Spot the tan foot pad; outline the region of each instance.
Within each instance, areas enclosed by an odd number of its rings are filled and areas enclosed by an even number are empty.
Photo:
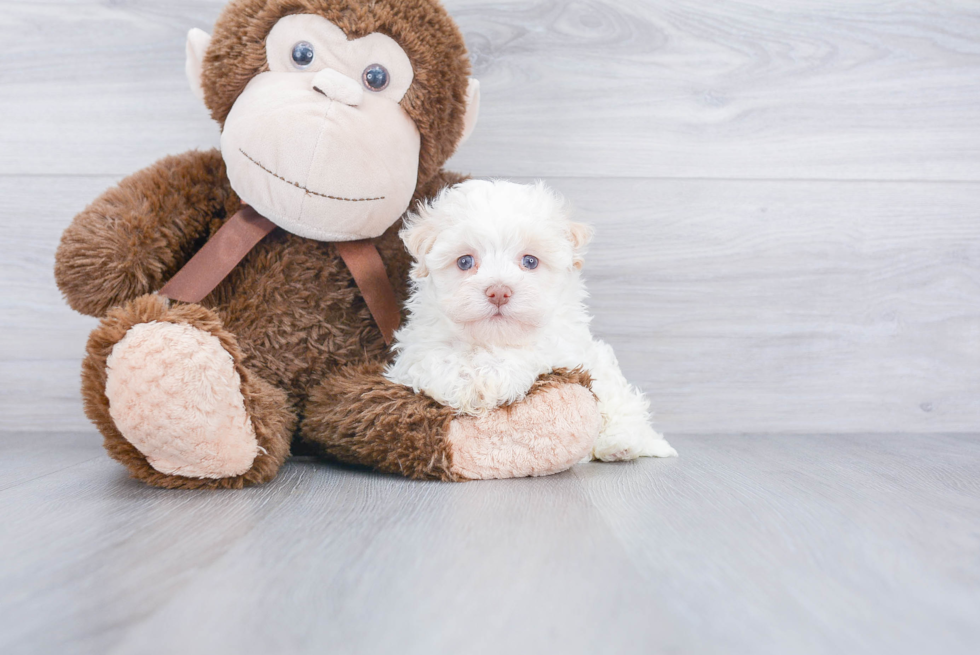
[[[579,384],[563,384],[529,397],[511,407],[498,409],[485,416],[456,418],[451,422],[448,438],[452,448],[452,468],[459,476],[470,479],[493,479],[547,475],[564,471],[580,461],[590,453],[601,425],[601,416],[592,392]]]
[[[244,405],[240,378],[231,356],[214,336],[186,324],[152,322],[135,325],[115,347],[107,360],[106,394],[110,405],[110,414],[121,434],[142,453],[153,468],[165,474],[214,479],[241,475],[250,469],[258,451],[256,435]]]

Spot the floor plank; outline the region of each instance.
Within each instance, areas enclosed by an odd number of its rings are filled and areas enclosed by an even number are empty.
[[[974,119],[980,99],[980,6],[958,0],[871,1],[833,0],[780,2],[651,2],[632,0],[567,2],[452,0],[447,4],[465,34],[484,93],[480,126],[452,165],[478,175],[537,176],[980,180],[980,123]],[[57,0],[42,3],[0,0],[0,144],[0,174],[126,174],[166,154],[217,144],[217,129],[190,95],[183,73],[184,37],[190,27],[210,29],[223,1],[188,2]]]
[[[972,431],[980,422],[980,277],[980,186],[971,184],[921,184],[883,183],[553,180],[575,202],[580,216],[597,225],[597,237],[585,261],[596,333],[614,344],[627,375],[649,393],[661,427],[670,432],[767,433]]]
[[[0,492],[48,476],[56,476],[73,467],[105,458],[101,437],[93,427],[83,432],[75,433],[68,432],[52,433],[30,432],[3,433],[0,443],[3,455],[0,459]]]
[[[651,395],[658,427],[670,433],[943,432],[970,431],[980,425],[980,225],[980,183],[943,184],[559,179],[548,180],[572,199],[577,216],[596,225],[598,233],[585,262],[596,333],[614,344],[627,376]],[[79,407],[78,371],[87,335],[96,321],[71,313],[53,285],[52,262],[59,235],[71,216],[115,180],[107,177],[0,178],[0,225],[9,240],[0,253],[0,429],[81,431],[90,428]],[[33,202],[53,183],[60,192],[41,207]]]
[[[912,653],[970,654],[980,636],[980,533],[980,436],[684,437],[676,439],[681,458],[620,465],[588,464],[551,478],[464,484],[419,483],[302,460],[292,461],[272,485],[239,492],[172,492],[149,489],[126,478],[121,468],[103,456],[0,491],[0,649],[5,653],[171,653],[189,642],[212,653],[309,652],[489,652]],[[47,434],[36,438],[58,446],[82,438],[91,453],[98,449],[89,438]],[[43,464],[47,454],[20,450],[13,455],[25,465]],[[0,447],[23,440],[22,434],[1,434]]]
[[[884,435],[849,437],[831,435],[816,437],[702,437],[696,444],[681,440],[682,461],[666,475],[654,466],[640,467],[634,479],[608,467],[581,467],[575,471],[649,585],[658,585],[695,629],[710,641],[713,652],[831,653],[970,652],[980,643],[980,576],[975,572],[980,536],[974,527],[980,515],[980,441],[967,436],[912,438]]]

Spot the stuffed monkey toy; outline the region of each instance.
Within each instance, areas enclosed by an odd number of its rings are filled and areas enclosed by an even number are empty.
[[[476,123],[479,95],[459,29],[436,0],[232,0],[219,18],[212,37],[195,29],[188,36],[187,75],[222,130],[220,150],[171,156],[123,180],[78,215],[64,233],[56,258],[56,280],[71,308],[102,319],[89,340],[81,376],[85,412],[102,433],[107,452],[148,485],[172,488],[237,488],[272,480],[289,454],[310,454],[413,478],[451,481],[548,474],[564,470],[588,455],[601,421],[586,375],[561,370],[540,378],[525,400],[480,418],[466,417],[382,378],[390,337],[406,297],[410,259],[397,235],[405,211],[464,178],[441,168]]]

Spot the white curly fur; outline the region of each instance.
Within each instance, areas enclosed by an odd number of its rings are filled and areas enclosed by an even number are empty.
[[[603,422],[592,456],[603,461],[632,459],[643,456],[673,457],[677,452],[650,425],[647,399],[623,377],[611,346],[592,337],[589,329],[590,317],[584,303],[587,294],[580,272],[584,249],[592,235],[589,227],[569,221],[564,200],[540,183],[528,186],[509,182],[471,180],[443,191],[437,198],[410,217],[401,235],[416,262],[413,268],[413,293],[407,304],[411,319],[396,334],[396,359],[386,372],[386,378],[420,391],[463,414],[481,415],[496,407],[522,399],[538,376],[555,368],[585,368],[591,375]],[[508,303],[498,306],[488,298],[489,289],[503,287],[511,293]],[[468,254],[474,261],[471,270],[461,270],[457,261]],[[534,256],[540,263],[532,270],[523,265],[525,255]]]

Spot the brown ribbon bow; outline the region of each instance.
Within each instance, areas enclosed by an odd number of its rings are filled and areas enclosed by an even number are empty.
[[[246,204],[242,209],[226,222],[211,238],[158,293],[173,300],[197,304],[212,292],[260,241],[277,226]],[[387,344],[391,345],[394,333],[400,324],[400,311],[381,256],[371,239],[347,242],[334,242],[335,247],[348,268]]]

